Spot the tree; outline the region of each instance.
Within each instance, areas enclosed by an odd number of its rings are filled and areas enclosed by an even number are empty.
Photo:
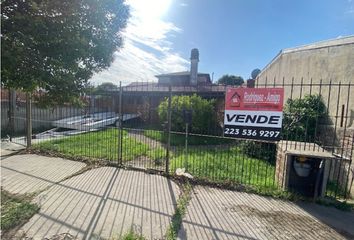
[[[171,107],[172,111],[171,122],[171,127],[173,131],[185,131],[185,124],[183,116],[183,110],[192,110],[192,127],[191,125],[192,132],[199,133],[207,133],[209,128],[214,128],[216,124],[216,114],[214,108],[215,100],[210,100],[204,99],[195,94],[191,96],[173,96],[171,100]],[[158,108],[158,114],[161,121],[163,122],[167,121],[168,107],[168,99],[161,102]]]
[[[119,88],[118,86],[110,82],[105,82],[97,86],[94,90],[94,92],[100,93],[103,92],[115,90],[118,90]]]
[[[122,0],[62,0],[58,1],[46,0],[3,0],[1,20],[2,36],[1,55],[2,87],[20,89],[27,92],[31,92],[36,89],[42,89],[45,93],[45,101],[48,105],[76,100],[84,90],[91,75],[108,67],[113,60],[113,53],[122,46],[122,37],[120,33],[125,26],[129,15],[129,10]]]
[[[218,79],[217,83],[219,84],[228,85],[232,85],[239,86],[243,84],[244,83],[244,79],[240,76],[231,75],[225,74],[227,75],[224,75],[220,78]]]

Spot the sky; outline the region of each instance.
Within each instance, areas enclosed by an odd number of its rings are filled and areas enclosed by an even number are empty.
[[[95,85],[105,82],[112,82],[119,85],[120,80],[124,86],[132,82],[150,82],[157,81],[155,75],[159,74],[190,70],[190,52],[192,48],[199,48],[199,72],[209,73],[215,83],[223,74],[230,74],[241,76],[245,79],[249,78],[253,69],[257,68],[262,69],[283,49],[309,44],[314,42],[354,35],[354,0],[269,0],[265,1],[257,0],[125,0],[130,7],[131,15],[127,27],[123,32],[124,44],[122,48],[114,54],[115,59],[109,68],[93,76],[91,82]]]

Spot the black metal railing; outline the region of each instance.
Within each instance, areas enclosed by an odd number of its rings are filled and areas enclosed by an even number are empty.
[[[215,85],[205,86],[168,86],[155,83],[145,83],[120,87],[119,90],[88,94],[85,98],[86,103],[82,106],[74,106],[67,104],[50,108],[41,108],[37,102],[32,101],[32,148],[55,152],[70,158],[85,159],[92,161],[108,161],[115,164],[164,172],[168,174],[181,174],[197,179],[213,182],[228,182],[268,189],[279,189],[279,183],[276,177],[277,142],[224,138],[223,123],[225,90],[230,86]],[[328,152],[333,156],[325,174],[327,183],[326,195],[336,198],[348,198],[353,192],[353,154],[354,94],[352,84],[320,80],[316,82],[311,79],[307,82],[303,79],[298,82],[293,78],[289,80],[284,78],[279,81],[275,79],[257,82],[256,88],[268,88],[277,87],[284,88],[285,98],[284,102],[282,140],[286,142],[300,142],[298,151],[304,151],[307,145],[312,147],[311,151]],[[2,137],[17,143],[26,145],[26,99],[17,98],[15,103],[2,104],[2,112],[8,117],[2,119]]]

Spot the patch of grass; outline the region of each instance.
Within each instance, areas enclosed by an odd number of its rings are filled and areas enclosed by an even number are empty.
[[[174,173],[177,168],[186,168],[186,171],[199,179],[207,179],[213,181],[232,181],[238,183],[255,186],[260,188],[271,189],[275,188],[274,177],[274,165],[263,159],[263,155],[259,157],[252,157],[244,153],[240,147],[227,145],[208,145],[214,143],[222,143],[223,139],[210,137],[204,137],[190,136],[187,158],[184,151],[184,147],[179,145],[184,145],[184,136],[174,134],[171,139],[175,145],[171,147],[170,171]],[[81,157],[95,159],[118,160],[118,129],[107,129],[100,131],[87,133],[59,139],[44,142],[34,145],[35,148],[61,153],[65,157]],[[127,132],[123,130],[123,161],[129,161],[139,156],[146,156],[150,158],[156,166],[163,165],[166,160],[166,149],[159,147],[153,148],[137,139],[128,136]],[[163,132],[152,130],[147,130],[143,133],[160,141],[163,137]],[[201,144],[207,144],[207,146],[203,145],[197,146],[192,144]]]
[[[129,232],[122,236],[121,240],[145,240],[145,238],[143,236],[139,235],[132,230],[129,231]]]
[[[153,148],[147,151],[146,154],[149,158],[153,160],[154,164],[158,166],[163,165],[166,160],[166,149],[165,149],[161,147],[156,147],[158,148]]]
[[[108,239],[106,240],[143,240],[147,239],[145,237],[140,235],[133,230],[133,228],[132,227],[129,231],[122,236],[120,237],[111,237]],[[97,236],[93,239],[103,239],[99,236]]]
[[[203,136],[189,135],[188,138],[188,145],[216,145],[229,144],[236,141],[236,140],[217,137],[210,136]],[[167,143],[167,135],[165,132],[153,130],[144,130],[144,135],[155,140],[163,143]],[[171,133],[171,143],[170,141],[171,146],[184,146],[185,144],[185,135],[182,133]]]
[[[84,157],[88,158],[112,160],[118,160],[118,144],[119,130],[114,128],[104,130],[86,133],[60,139],[56,139],[39,143],[32,146],[35,149],[59,152],[67,156]],[[123,130],[123,150],[122,155],[123,161],[129,161],[141,155],[146,155],[150,149],[148,145],[141,142],[128,136],[127,132]]]
[[[172,220],[170,225],[168,228],[166,235],[166,239],[171,240],[177,239],[178,233],[181,227],[183,216],[184,216],[186,212],[187,206],[191,198],[191,195],[192,187],[188,182],[182,185],[182,192],[178,200],[176,210],[173,216],[172,215]]]
[[[275,189],[276,185],[274,181],[275,169],[274,165],[265,160],[247,156],[236,146],[227,148],[217,147],[212,148],[210,147],[190,147],[188,150],[187,159],[183,148],[176,147],[174,150],[174,156],[171,161],[171,171],[174,172],[178,168],[185,168],[188,173],[192,174],[196,178],[212,180],[213,181],[234,181],[234,182],[258,187]]]
[[[296,193],[277,188],[276,186],[265,187],[263,186],[249,186],[249,187],[246,191],[246,192],[253,193],[264,196],[272,197],[274,198],[292,201],[295,201],[304,200],[304,197]]]
[[[354,203],[347,202],[346,200],[339,200],[331,196],[326,196],[326,197],[319,199],[316,200],[316,204],[317,203],[321,205],[327,206],[334,207],[340,210],[345,211],[354,211]]]
[[[39,206],[30,202],[30,198],[23,195],[14,195],[7,192],[1,189],[1,230],[5,232],[5,233],[9,230],[21,225],[28,221],[33,215],[39,211]]]
[[[345,194],[346,192],[344,188],[336,182],[334,181],[328,181],[326,189],[326,195],[330,197],[342,198],[343,199],[345,198]]]

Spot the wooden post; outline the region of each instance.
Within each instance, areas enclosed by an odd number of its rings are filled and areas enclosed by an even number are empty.
[[[26,93],[26,118],[27,136],[27,148],[31,147],[32,131],[32,114],[31,97],[31,93],[27,92]]]

